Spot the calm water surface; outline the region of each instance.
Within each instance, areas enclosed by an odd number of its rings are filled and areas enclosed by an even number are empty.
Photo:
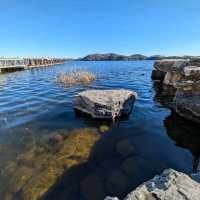
[[[120,61],[116,62],[67,62],[62,65],[53,66],[13,73],[0,75],[0,195],[5,199],[27,199],[21,194],[26,183],[31,180],[25,176],[33,178],[37,175],[38,166],[40,162],[39,157],[27,155],[27,152],[32,152],[37,150],[41,147],[45,146],[47,153],[48,151],[58,152],[60,147],[49,145],[48,138],[61,133],[66,136],[73,131],[79,128],[80,131],[86,128],[97,131],[100,137],[90,150],[90,157],[82,164],[77,164],[75,170],[68,169],[70,176],[66,175],[54,184],[54,187],[43,196],[44,199],[90,199],[100,199],[107,195],[122,197],[128,192],[139,184],[159,173],[166,168],[171,168],[188,173],[192,172],[199,157],[200,149],[200,138],[198,135],[198,127],[185,121],[174,114],[168,109],[161,106],[156,99],[154,87],[150,77],[153,65],[153,61],[123,62]],[[133,112],[128,118],[112,123],[97,121],[74,115],[72,100],[75,94],[80,91],[92,88],[106,89],[121,88],[133,90],[138,93],[138,98],[134,106]],[[90,70],[97,74],[98,79],[89,86],[78,86],[66,88],[56,82],[56,76],[61,72],[65,72],[76,69],[85,69]],[[104,134],[100,130],[102,125],[110,127]],[[26,159],[22,158],[26,154]],[[41,159],[45,161],[46,157]]]

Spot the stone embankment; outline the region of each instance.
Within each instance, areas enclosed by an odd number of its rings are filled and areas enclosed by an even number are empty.
[[[154,69],[152,73],[152,79],[162,82],[163,87],[172,87],[175,89],[174,92],[173,104],[172,108],[181,116],[187,119],[195,122],[200,123],[200,59],[194,59],[186,60],[181,59],[177,60],[163,60],[155,62]]]
[[[189,176],[183,173],[170,169],[169,169],[167,170],[166,170],[160,175],[155,176],[154,178],[142,184],[124,198],[124,200],[177,200],[199,200],[200,194],[200,173],[194,174],[193,174]],[[114,197],[108,197],[104,199],[107,200],[118,200],[118,198]]]
[[[50,58],[0,58],[0,72],[7,72],[18,71],[33,68],[45,66],[48,66],[58,64],[62,64],[66,61],[64,59]]]

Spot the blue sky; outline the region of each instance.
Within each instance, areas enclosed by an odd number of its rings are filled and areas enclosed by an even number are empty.
[[[56,56],[61,57],[65,56],[72,57],[76,57],[83,56],[90,53],[105,53],[112,52],[124,54],[131,54],[140,53],[148,55],[158,54],[167,55],[200,55],[200,0],[0,0],[0,56]]]

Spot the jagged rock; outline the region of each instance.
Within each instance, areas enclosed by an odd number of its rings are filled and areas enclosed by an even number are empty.
[[[198,123],[200,123],[200,93],[195,94],[195,91],[184,91],[180,89],[180,90],[177,91],[175,99],[175,109],[178,114],[183,117],[190,120],[194,121]]]
[[[118,90],[89,90],[82,92],[77,95],[76,96],[74,102],[74,108],[77,110],[90,115],[94,118],[114,119],[118,117],[121,117],[125,115],[129,115],[131,113],[134,102],[137,96],[138,95],[134,92],[128,90],[120,89]]]
[[[175,86],[177,90],[174,100],[175,110],[179,115],[187,119],[191,120],[195,122],[200,123],[200,67],[190,66],[186,66],[183,71],[184,71],[184,75],[181,80],[176,82]]]
[[[179,72],[175,71],[171,71],[167,72],[164,78],[163,83],[163,84],[171,86],[174,86],[175,88],[175,86],[177,82],[177,81],[181,80],[182,76],[183,75]]]
[[[152,79],[156,80],[160,80],[164,82],[164,84],[171,85],[173,85],[174,81],[180,80],[181,72],[183,68],[187,65],[188,61],[189,60],[181,59],[163,59],[165,60],[160,60],[155,62],[154,66],[154,70],[152,72]]]
[[[138,187],[132,192],[127,195],[124,200],[158,200],[156,199],[165,200],[199,200],[200,194],[200,173],[196,174],[192,174],[191,177],[183,173],[179,172],[176,171],[172,169],[167,169],[169,170],[166,170],[160,175],[155,176],[154,178],[144,183]],[[114,200],[114,198],[110,198],[109,200]]]
[[[164,72],[176,71],[180,71],[184,66],[186,66],[189,60],[181,59],[162,59],[164,60],[157,61],[155,62],[154,67],[157,70]]]
[[[176,111],[179,115],[187,119],[200,123],[200,59],[195,58],[190,60],[163,60],[155,62],[154,69],[152,73],[152,78],[156,80],[158,79],[163,81],[163,87],[167,86],[171,86],[175,89],[174,94],[170,94],[172,101],[169,106]],[[155,73],[159,73],[161,72],[165,73],[164,77],[156,77]]]
[[[38,160],[38,157],[35,158],[36,164],[40,166],[33,170],[34,174],[29,174],[32,176],[27,175],[27,179],[23,179],[23,185],[21,185],[22,180],[21,179],[20,173],[11,174],[10,179],[15,181],[16,177],[20,176],[19,180],[20,186],[17,194],[19,197],[19,199],[25,200],[29,199],[30,200],[35,200],[40,199],[49,192],[51,188],[55,186],[57,182],[61,180],[62,176],[76,166],[80,165],[88,161],[90,156],[92,147],[93,147],[100,137],[96,129],[91,129],[88,128],[84,129],[78,129],[74,130],[68,134],[68,138],[66,139],[58,150],[54,152],[44,152],[41,159]]]
[[[193,180],[188,176],[184,174],[171,169],[169,170],[165,170],[160,176],[156,176],[151,180],[145,183],[140,186],[126,197],[125,200],[141,200],[150,199],[154,200],[158,199],[167,200],[186,200],[184,199],[193,200],[199,200],[200,194],[200,184],[197,182]]]
[[[154,70],[152,72],[152,79],[157,80],[163,80],[163,83],[167,85],[172,85],[176,87],[176,82],[180,80],[195,80],[200,79],[200,59],[191,60],[175,59],[172,60],[162,60],[155,62],[154,66]]]

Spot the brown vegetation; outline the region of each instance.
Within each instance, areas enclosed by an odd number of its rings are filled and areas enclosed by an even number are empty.
[[[96,81],[96,75],[91,72],[87,71],[83,71],[82,70],[78,71],[74,71],[66,73],[60,73],[57,78],[57,81],[65,86],[70,87],[74,85],[79,85],[77,84],[83,85],[87,85],[94,81],[95,79]]]

